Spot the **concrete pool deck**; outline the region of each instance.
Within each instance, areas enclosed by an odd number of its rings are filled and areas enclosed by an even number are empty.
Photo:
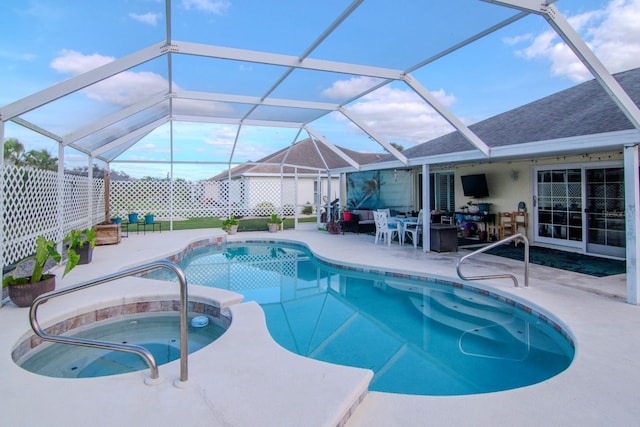
[[[230,328],[218,341],[189,357],[189,386],[175,388],[171,382],[180,375],[178,362],[160,366],[160,376],[166,380],[158,386],[146,386],[142,380],[149,372],[139,372],[117,376],[76,380],[43,377],[24,371],[11,360],[11,349],[28,331],[28,309],[7,304],[0,309],[0,371],[3,375],[0,390],[0,419],[3,425],[94,426],[132,425],[295,426],[410,426],[417,425],[478,426],[515,425],[602,426],[635,425],[640,415],[636,389],[640,373],[640,307],[625,303],[625,275],[597,278],[531,264],[529,289],[515,288],[510,280],[484,281],[476,286],[494,289],[552,313],[576,340],[576,352],[573,364],[560,375],[538,384],[510,391],[466,396],[415,396],[365,391],[371,376],[369,371],[326,364],[297,356],[280,348],[268,337],[262,312],[255,303],[240,303],[236,294],[191,285],[190,298],[216,300],[230,309],[233,318]],[[320,257],[340,263],[368,265],[401,273],[448,277],[457,282],[454,266],[461,253],[424,253],[409,246],[374,245],[372,235],[331,235],[311,229],[270,234],[265,232],[240,233],[228,239],[279,239],[304,242]],[[79,266],[57,284],[59,288],[178,252],[190,242],[203,238],[224,235],[218,230],[194,230],[131,235],[118,245],[97,247],[91,265]],[[42,309],[41,319],[51,318],[107,301],[177,294],[177,285],[136,278],[103,286],[48,302]],[[522,279],[522,262],[482,254],[465,265],[464,271],[480,274],[509,270]]]

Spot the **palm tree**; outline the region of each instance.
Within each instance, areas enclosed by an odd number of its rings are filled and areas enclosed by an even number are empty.
[[[8,138],[4,144],[4,161],[8,163],[12,164],[16,166],[24,166],[24,158],[25,150],[23,144],[19,142],[19,140],[15,138]]]
[[[24,157],[25,159],[25,164],[36,168],[48,170],[57,170],[57,158],[51,156],[51,155],[45,148],[40,150],[31,150],[26,153]]]

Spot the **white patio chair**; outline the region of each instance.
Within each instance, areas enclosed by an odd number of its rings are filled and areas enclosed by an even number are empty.
[[[376,227],[375,244],[377,244],[379,239],[382,237],[383,241],[387,242],[389,247],[394,236],[394,233],[398,238],[401,245],[402,243],[402,238],[399,232],[398,228],[396,224],[389,224],[387,219],[387,215],[383,212],[376,211],[374,214],[374,219]]]
[[[413,243],[415,249],[416,249],[422,231],[423,219],[422,210],[419,214],[416,222],[406,222],[404,225],[404,229],[405,237],[408,237]]]

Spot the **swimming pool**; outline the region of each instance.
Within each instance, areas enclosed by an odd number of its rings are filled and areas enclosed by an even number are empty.
[[[459,284],[349,269],[320,262],[302,245],[251,242],[247,243],[230,243],[222,247],[201,248],[188,253],[180,263],[190,283],[233,290],[260,304],[265,313],[270,333],[279,344],[297,354],[332,363],[371,369],[375,373],[369,390],[409,394],[456,395],[501,391],[537,383],[560,373],[570,365],[575,353],[570,338],[547,316],[506,298]]]

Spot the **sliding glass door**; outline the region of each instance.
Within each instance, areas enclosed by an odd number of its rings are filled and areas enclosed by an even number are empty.
[[[586,170],[586,190],[587,233],[588,239],[586,252],[620,257],[625,257],[625,210],[624,187],[624,168],[598,168]]]
[[[601,167],[577,167],[557,167],[546,169],[540,168],[535,171],[536,182],[534,192],[534,220],[536,233],[535,241],[579,248],[589,253],[621,257],[625,256],[624,172],[622,167],[613,166]]]
[[[576,247],[583,247],[582,178],[582,172],[580,168],[561,169],[542,170],[537,170],[537,195],[536,199],[537,241]]]

